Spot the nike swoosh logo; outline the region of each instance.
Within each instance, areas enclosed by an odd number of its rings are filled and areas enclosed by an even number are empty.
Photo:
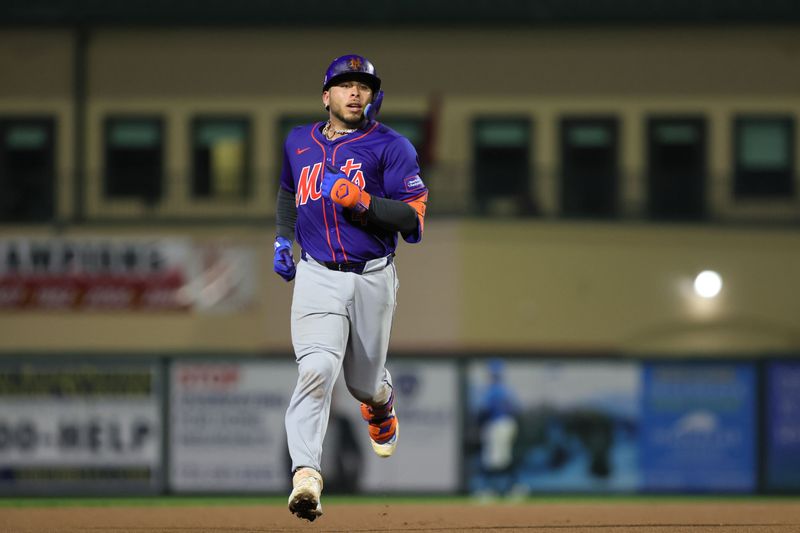
[[[304,148],[297,148],[296,150],[296,154],[299,155],[303,154],[305,152],[310,149],[310,147],[306,147]]]

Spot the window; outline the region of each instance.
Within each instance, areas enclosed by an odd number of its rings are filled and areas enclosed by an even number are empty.
[[[617,135],[618,127],[616,118],[566,118],[561,120],[561,195],[562,213],[569,217],[612,217],[616,215],[618,187]]]
[[[735,164],[734,191],[737,198],[782,198],[794,196],[794,177],[794,124],[792,118],[779,116],[771,117],[742,116],[735,119],[734,126],[734,150]]]
[[[192,127],[192,194],[198,198],[208,198],[231,199],[247,197],[250,191],[251,173],[250,123],[248,119],[241,117],[219,118],[201,117],[194,119]]]
[[[51,118],[20,118],[0,119],[0,220],[12,222],[35,222],[52,220],[54,213],[54,188],[55,174],[54,141],[54,124]]]
[[[530,192],[531,188],[530,150],[531,142],[531,122],[524,118],[477,118],[474,123],[473,134],[475,165],[475,195],[474,200],[479,214],[494,214],[517,215],[533,214],[535,210]]]
[[[648,213],[651,218],[678,220],[700,219],[705,216],[705,200],[707,167],[706,162],[705,119],[694,117],[652,117],[647,122],[648,148]]]
[[[104,175],[105,195],[110,198],[138,198],[150,203],[155,203],[160,199],[162,192],[163,164],[163,126],[160,118],[140,117],[108,117],[105,123],[105,170]]]

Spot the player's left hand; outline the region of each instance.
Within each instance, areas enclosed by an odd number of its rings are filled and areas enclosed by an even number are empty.
[[[328,199],[346,208],[352,209],[359,213],[365,213],[369,208],[371,197],[367,192],[362,190],[348,179],[346,174],[332,166],[326,164],[326,171],[321,186],[321,194],[323,198]]]

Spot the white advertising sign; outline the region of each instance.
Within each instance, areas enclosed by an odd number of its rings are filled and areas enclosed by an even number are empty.
[[[362,451],[363,463],[358,490],[369,493],[380,491],[452,492],[458,489],[461,455],[460,451],[459,394],[457,367],[454,362],[429,362],[391,359],[387,365],[392,375],[396,398],[395,406],[400,430],[398,447],[390,459],[379,458],[372,451],[365,422],[361,419],[358,402],[350,397],[345,387],[337,387],[337,404],[354,426],[356,440]],[[330,426],[326,437],[325,454],[332,448],[332,435]]]
[[[295,362],[263,361],[252,362],[192,361],[174,363],[171,372],[171,433],[169,486],[176,491],[289,491],[291,467],[286,442],[284,418],[297,378]],[[379,459],[371,450],[366,423],[360,417],[359,402],[350,396],[341,378],[336,388],[323,450],[322,466],[326,493],[370,491],[452,491],[457,489],[459,468],[458,385],[456,366],[452,363],[398,362],[390,365],[397,394],[397,408],[401,429],[400,444],[394,456],[388,460]]]
[[[160,488],[162,461],[162,419],[160,366],[156,364],[64,363],[18,363],[0,364],[0,469],[6,473],[0,482],[0,491],[49,492],[73,490],[152,490]]]
[[[290,469],[283,418],[296,381],[297,370],[294,362],[238,362],[180,361],[173,364],[170,372],[171,388],[170,487],[178,491],[282,491],[288,487]]]
[[[65,401],[38,399],[3,401],[0,405],[0,460],[7,466],[55,465],[62,466],[119,466],[158,465],[160,457],[160,408],[155,398],[139,400],[131,399],[107,398],[99,401],[69,399]]]

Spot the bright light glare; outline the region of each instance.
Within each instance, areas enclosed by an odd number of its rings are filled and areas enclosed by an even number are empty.
[[[722,279],[718,273],[714,271],[707,270],[698,274],[694,281],[694,291],[700,296],[704,298],[713,298],[718,295],[722,287]]]

